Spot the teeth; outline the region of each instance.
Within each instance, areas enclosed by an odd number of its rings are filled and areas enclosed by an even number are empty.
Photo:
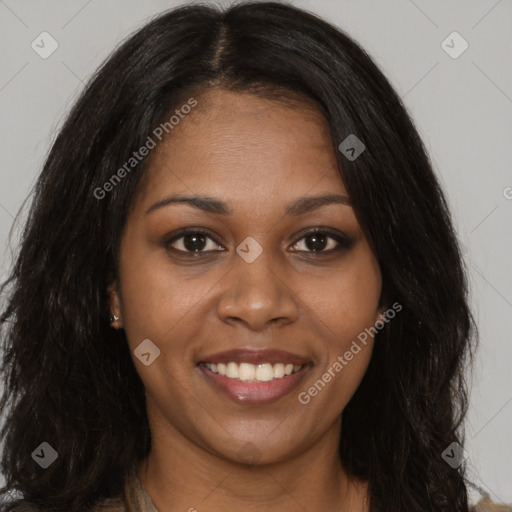
[[[246,382],[265,382],[291,375],[292,373],[296,373],[304,366],[298,365],[278,363],[273,365],[269,363],[264,363],[256,365],[243,362],[239,364],[235,362],[228,362],[216,364],[210,363],[205,363],[206,367],[213,372],[235,379]]]
[[[274,377],[274,373],[272,365],[268,363],[264,363],[257,366],[256,370],[255,379],[259,381],[269,381],[273,379]]]
[[[232,378],[237,378],[239,377],[238,366],[237,364],[233,362],[229,362],[227,365],[226,374],[227,377]]]
[[[235,376],[235,379],[237,376],[240,380],[245,381],[250,381],[255,379],[256,372],[256,368],[254,365],[247,363],[241,363],[238,367],[238,375]],[[236,363],[231,363],[234,364]]]
[[[279,364],[275,364],[273,367],[274,378],[280,378],[284,377],[285,373],[284,365],[281,363],[277,363]]]

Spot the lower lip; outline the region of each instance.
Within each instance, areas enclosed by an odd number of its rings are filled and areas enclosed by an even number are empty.
[[[268,404],[278,400],[290,393],[297,387],[310,367],[309,365],[305,365],[296,373],[266,382],[245,382],[230,378],[211,371],[202,363],[199,367],[210,383],[217,389],[224,393],[235,402],[243,404],[252,405]]]

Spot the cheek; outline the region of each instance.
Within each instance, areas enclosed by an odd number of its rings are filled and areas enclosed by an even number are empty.
[[[371,357],[373,345],[372,330],[379,316],[379,308],[381,288],[381,276],[379,267],[369,249],[354,254],[345,263],[342,270],[333,274],[332,278],[324,282],[321,287],[312,283],[309,289],[314,299],[310,301],[323,337],[322,344],[319,344],[317,369],[313,379],[307,384],[311,387],[304,391],[312,398],[318,395],[317,404],[323,406],[338,404],[330,410],[334,413],[343,409],[355,392],[365,373]]]
[[[381,289],[381,276],[378,264],[367,246],[363,246],[344,261],[342,266],[331,273],[328,278],[320,279],[312,279],[304,283],[304,297],[308,297],[307,302],[318,321],[326,327],[331,341],[330,346],[340,350],[366,328],[374,325],[378,317]]]
[[[150,338],[160,345],[168,344],[170,339],[181,339],[177,334],[190,325],[189,319],[194,310],[201,307],[206,291],[212,288],[216,282],[213,275],[206,274],[201,278],[190,280],[168,262],[161,252],[147,249],[141,244],[135,244],[127,234],[121,246],[120,268],[123,324],[129,343],[133,348],[144,339]]]

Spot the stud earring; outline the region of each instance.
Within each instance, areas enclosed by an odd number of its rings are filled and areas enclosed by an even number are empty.
[[[121,319],[118,316],[114,315],[109,317],[109,323],[116,323]]]

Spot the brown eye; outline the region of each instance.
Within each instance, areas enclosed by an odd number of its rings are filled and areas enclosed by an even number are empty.
[[[183,245],[187,251],[201,251],[205,248],[206,244],[206,237],[201,234],[189,234],[182,237],[183,241]]]
[[[164,243],[165,247],[181,253],[193,253],[198,254],[217,251],[224,250],[222,246],[215,241],[209,233],[197,230],[180,230],[179,234],[176,234],[170,239]]]
[[[329,253],[340,250],[350,248],[353,244],[352,240],[341,232],[335,232],[325,229],[317,228],[310,231],[292,245],[295,250],[299,252],[322,253]]]
[[[323,251],[328,245],[328,241],[330,237],[329,237],[322,233],[314,233],[309,235],[304,238],[306,247],[310,250],[315,251]]]

